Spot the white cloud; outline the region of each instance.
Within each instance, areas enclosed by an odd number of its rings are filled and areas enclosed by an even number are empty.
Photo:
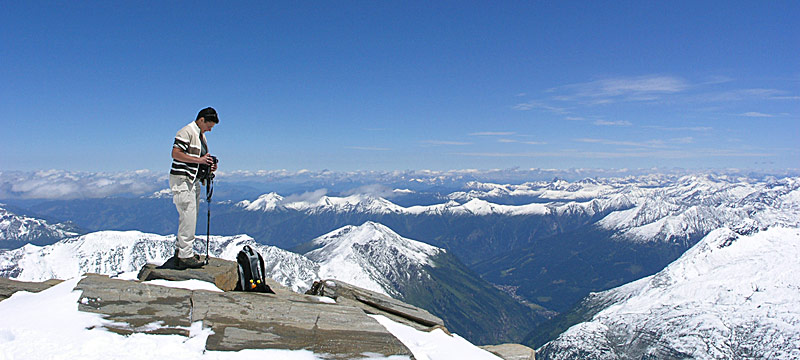
[[[565,150],[550,152],[532,152],[510,153],[493,152],[473,153],[459,153],[456,155],[479,157],[513,158],[524,157],[541,158],[554,157],[596,159],[633,158],[683,159],[695,158],[693,159],[727,157],[771,157],[776,155],[771,153],[741,151],[736,149],[709,149],[687,150],[668,150],[645,150],[611,151],[605,152]]]
[[[594,105],[610,103],[620,101],[651,101],[659,99],[661,95],[682,92],[689,88],[690,84],[685,80],[676,76],[654,75],[644,75],[646,76],[608,78],[590,82],[567,85],[550,89],[549,92],[558,93],[556,99],[567,101],[584,101]]]
[[[392,188],[384,185],[378,184],[371,184],[358,187],[342,193],[346,196],[353,195],[366,195],[376,197],[386,198],[390,198],[399,194]]]
[[[776,116],[774,115],[768,114],[759,112],[748,112],[744,113],[738,115],[740,116],[747,117],[755,117],[768,118]]]
[[[705,102],[734,102],[741,101],[764,100],[800,100],[800,96],[793,95],[786,91],[777,89],[759,88],[752,88],[748,89],[739,89],[705,94],[701,96],[696,96],[695,99]]]
[[[421,143],[429,145],[454,145],[459,146],[466,145],[470,145],[473,143],[468,142],[450,141],[430,140],[426,140],[421,142]]]
[[[535,109],[541,109],[552,112],[558,114],[567,114],[570,112],[566,108],[548,105],[544,103],[537,101],[529,101],[531,102],[521,103],[514,106],[513,109],[523,111],[527,111]]]
[[[625,146],[640,147],[657,148],[666,146],[664,140],[652,140],[640,142],[634,141],[622,141],[605,139],[587,138],[580,138],[574,140],[578,142],[589,143],[596,143],[606,145],[618,145]]]
[[[613,96],[630,93],[636,94],[651,93],[670,93],[684,91],[689,85],[682,79],[676,77],[664,76],[653,76],[651,75],[632,78],[618,78],[601,80],[595,83],[601,91],[599,95]]]
[[[122,195],[145,195],[164,188],[167,181],[167,173],[157,173],[147,170],[143,170],[114,173],[96,173],[74,172],[59,170],[47,170],[49,171],[25,172],[0,172],[0,198],[43,199],[62,199],[99,198]]]
[[[547,144],[546,142],[528,141],[523,141],[512,139],[508,139],[504,138],[502,139],[498,139],[498,142],[505,143],[517,143],[533,145],[542,145]]]
[[[604,126],[631,126],[632,124],[631,122],[623,120],[616,121],[596,120],[593,125]]]
[[[469,135],[472,136],[508,136],[513,135],[516,133],[514,132],[478,132],[474,133],[470,133]]]
[[[680,138],[676,138],[670,139],[670,142],[678,144],[683,144],[694,143],[694,138],[692,137],[682,137]]]
[[[328,193],[328,190],[324,188],[313,191],[306,192],[299,194],[295,194],[285,197],[283,203],[304,202],[315,203]]]
[[[348,146],[345,148],[350,149],[356,150],[371,151],[389,151],[392,150],[388,148],[374,147],[353,146]]]
[[[642,126],[645,128],[649,128],[668,131],[686,131],[705,132],[713,130],[713,128],[711,127],[697,126],[699,127],[675,127],[655,126]]]

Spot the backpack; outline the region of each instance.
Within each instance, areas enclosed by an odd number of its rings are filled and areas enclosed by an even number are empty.
[[[239,281],[235,290],[243,291],[269,293],[274,293],[271,289],[265,282],[265,269],[263,257],[258,252],[254,250],[247,244],[237,255]]]

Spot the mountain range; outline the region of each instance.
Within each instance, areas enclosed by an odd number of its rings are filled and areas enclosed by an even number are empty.
[[[75,225],[71,223],[58,223],[52,224],[45,220],[12,212],[6,204],[0,204],[0,249],[11,249],[19,247],[29,243],[38,244],[48,244],[59,240],[65,238],[77,235],[81,230]]]
[[[256,243],[251,237],[244,235],[226,237],[218,236],[209,237],[209,251],[212,256],[233,260],[244,245],[252,246],[264,256],[268,276],[298,292],[306,291],[314,281],[321,279],[337,279],[402,300],[427,309],[443,319],[449,328],[475,343],[486,344],[520,341],[530,328],[542,320],[534,311],[477,277],[444,250],[399,236],[390,229],[378,223],[368,222],[359,226],[348,226],[313,240],[308,246],[314,248],[303,255]],[[0,277],[29,281],[42,281],[53,278],[64,279],[73,278],[85,273],[97,273],[117,276],[137,271],[146,263],[163,263],[174,254],[174,237],[131,231],[103,231],[66,239],[44,247],[28,245],[18,249],[0,252]],[[195,241],[195,252],[205,253],[204,241]]]
[[[648,175],[569,182],[561,179],[510,184],[470,181],[456,191],[425,193],[413,192],[413,199],[427,199],[415,204],[400,185],[386,197],[355,193],[331,194],[323,191],[283,196],[270,192],[249,200],[212,203],[211,233],[229,237],[246,233],[254,243],[272,245],[298,252],[312,264],[310,274],[324,274],[325,260],[311,260],[312,252],[327,253],[336,241],[352,233],[351,252],[341,256],[366,272],[349,274],[373,280],[362,285],[395,296],[402,292],[405,301],[432,310],[431,306],[445,307],[448,302],[435,299],[449,297],[463,303],[470,296],[501,290],[518,301],[495,301],[493,308],[509,307],[510,318],[530,317],[531,321],[524,343],[541,348],[542,356],[557,358],[573,347],[580,354],[626,358],[688,356],[702,358],[706,354],[771,354],[781,358],[783,353],[766,353],[740,341],[737,350],[727,347],[735,341],[705,343],[724,349],[719,352],[675,345],[689,342],[663,327],[646,334],[634,322],[656,325],[642,317],[630,317],[609,331],[575,332],[574,327],[596,327],[595,316],[607,327],[612,318],[625,318],[621,313],[603,313],[606,309],[623,308],[636,291],[626,291],[643,279],[664,278],[658,274],[693,254],[701,260],[711,253],[695,251],[719,233],[737,234],[729,247],[763,237],[794,238],[779,230],[800,228],[800,178],[752,177],[728,175],[697,174],[688,176]],[[87,229],[136,229],[159,234],[170,234],[177,225],[174,207],[168,198],[137,198],[31,202],[30,211],[73,222]],[[426,256],[431,265],[418,266],[438,281],[417,287],[402,285],[403,272],[390,273],[382,263],[389,258],[415,258],[398,251],[384,258],[372,253],[372,242],[357,240],[356,234],[381,233],[381,226],[389,229],[400,239],[416,239],[423,244],[403,248]],[[696,306],[689,299],[711,295],[694,290],[675,297],[674,308]],[[666,323],[672,323],[675,331],[694,326],[649,309],[643,311]],[[784,304],[777,309],[790,315],[784,326],[793,330],[795,309]],[[765,343],[774,344],[768,325],[755,321],[752,328],[765,330]],[[752,272],[770,264],[755,264],[737,271]],[[365,253],[378,260],[375,266],[362,261]],[[770,283],[766,278],[758,280],[758,294]],[[472,289],[458,279],[483,279],[466,283],[482,284]],[[465,318],[488,310],[475,307]],[[371,278],[369,273],[387,273],[387,278]],[[724,275],[736,279],[735,265]],[[561,313],[548,322],[540,315]],[[657,303],[663,298],[653,297],[639,301]],[[439,316],[453,323],[453,316],[439,312]],[[408,283],[424,284],[425,275]],[[619,342],[603,347],[603,339]],[[206,229],[203,215],[197,229]],[[759,330],[747,333],[759,340]],[[451,283],[463,284],[452,289],[444,288]],[[668,291],[663,287],[641,293]],[[712,285],[709,291],[728,292]],[[730,312],[746,312],[731,306]],[[713,254],[730,254],[716,249]],[[780,248],[791,254],[792,247]],[[701,326],[712,328],[706,321]]]

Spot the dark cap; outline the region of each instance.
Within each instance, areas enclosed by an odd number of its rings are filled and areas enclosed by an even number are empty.
[[[211,107],[207,107],[207,108],[201,110],[198,114],[196,120],[197,120],[204,117],[205,121],[210,121],[215,123],[219,123],[219,118],[217,113],[215,109]]]

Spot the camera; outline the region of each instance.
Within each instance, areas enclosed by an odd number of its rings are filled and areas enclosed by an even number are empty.
[[[200,164],[198,170],[197,179],[204,183],[208,180],[213,180],[215,175],[211,170],[211,166],[206,164]],[[212,155],[209,155],[214,165],[218,164],[219,161],[217,157]]]

